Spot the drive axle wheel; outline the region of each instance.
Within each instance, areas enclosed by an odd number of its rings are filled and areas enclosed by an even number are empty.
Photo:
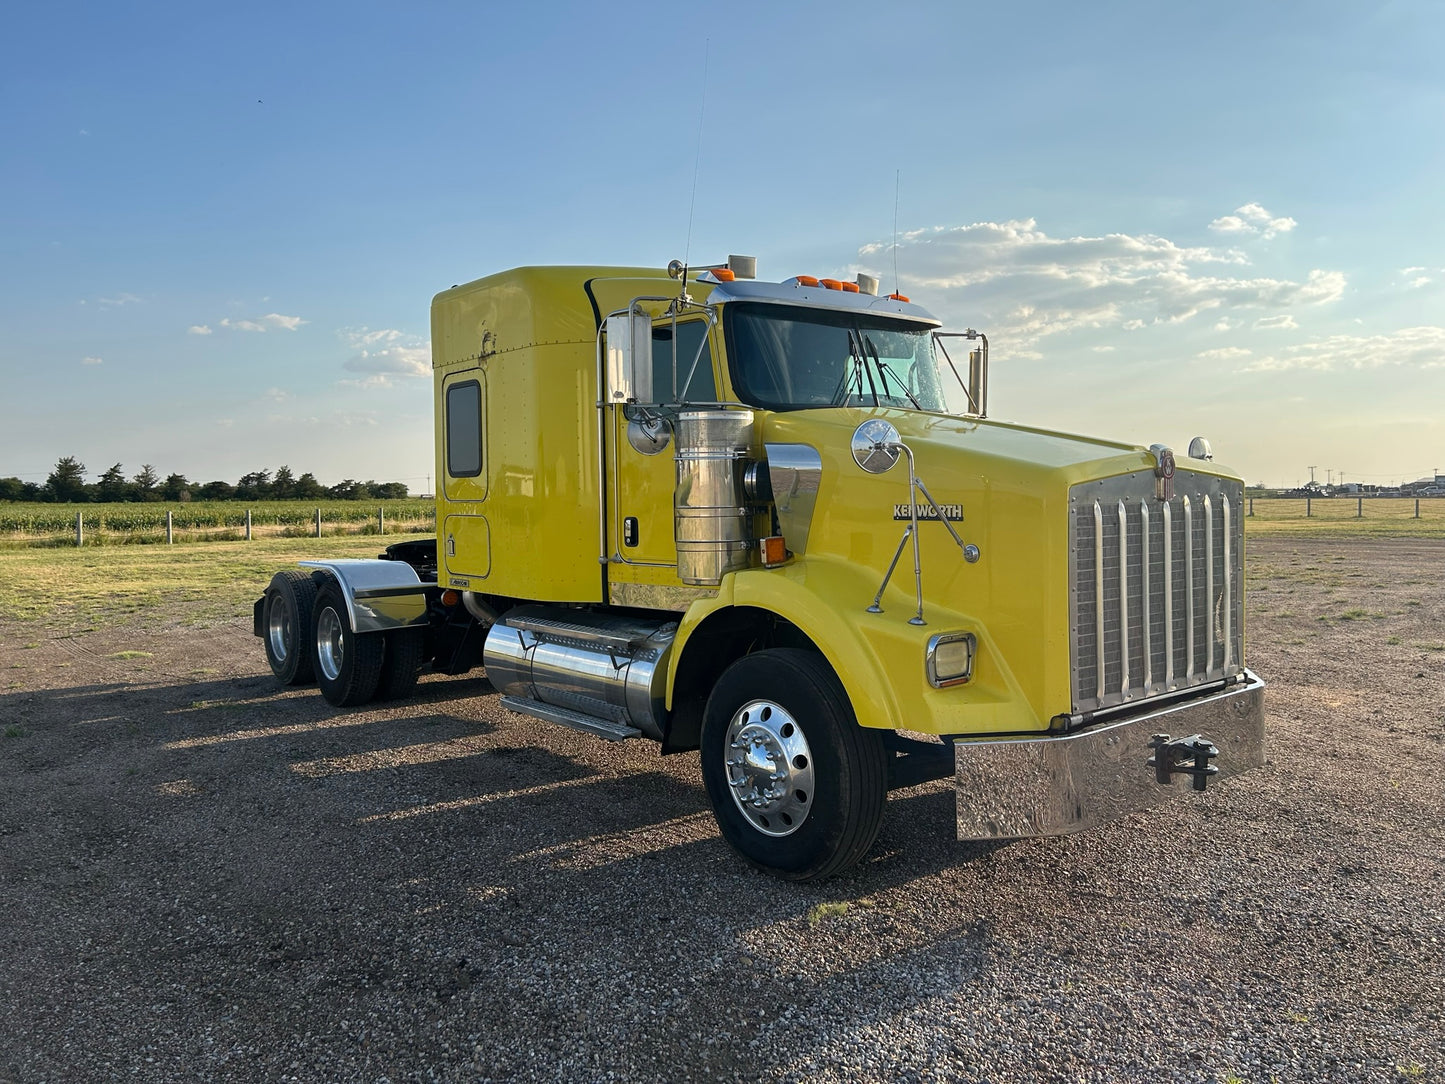
[[[722,835],[735,850],[755,866],[786,879],[804,881],[833,875],[860,861],[876,838],[886,793],[886,756],[880,733],[859,727],[842,686],[821,656],[802,650],[774,649],[748,655],[731,665],[719,679],[705,707],[701,743],[703,777]]]
[[[315,676],[324,698],[334,706],[345,707],[361,705],[372,699],[380,679],[384,653],[384,639],[380,633],[357,634],[351,626],[344,596],[334,581],[329,580],[317,593],[312,629],[315,652]]]
[[[262,616],[267,660],[275,676],[286,685],[306,684],[313,680],[313,654],[310,635],[317,587],[309,574],[296,569],[277,572],[267,589]]]

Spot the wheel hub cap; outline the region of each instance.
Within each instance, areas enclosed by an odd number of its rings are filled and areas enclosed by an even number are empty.
[[[328,680],[334,681],[338,679],[342,668],[344,644],[342,620],[334,609],[328,606],[319,615],[316,626],[317,636],[317,661],[322,671]]]
[[[805,822],[813,799],[813,757],[800,725],[784,708],[766,699],[748,702],[736,713],[728,729],[725,759],[730,791],[735,804],[756,830],[771,836],[788,836]]]

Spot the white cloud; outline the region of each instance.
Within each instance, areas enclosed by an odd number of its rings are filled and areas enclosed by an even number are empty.
[[[1416,275],[1429,269],[1422,266],[1412,266],[1401,269],[1400,274],[1405,277]]]
[[[1241,347],[1223,347],[1203,351],[1197,354],[1197,358],[1204,360],[1222,360],[1240,358],[1251,356],[1254,351]]]
[[[1275,217],[1257,202],[1252,202],[1236,209],[1235,214],[1222,216],[1212,221],[1208,227],[1215,232],[1227,234],[1258,234],[1266,241],[1282,233],[1290,232],[1297,227],[1297,221],[1290,217]]]
[[[341,330],[338,334],[356,353],[342,365],[348,371],[364,374],[362,379],[341,381],[342,385],[364,389],[393,386],[397,379],[428,378],[432,373],[430,344],[396,330],[359,328]]]
[[[212,329],[207,325],[193,325],[188,328],[187,334],[204,336],[212,334]]]
[[[87,366],[95,366],[103,364],[103,358],[96,356],[87,356],[82,358],[81,364]]]
[[[1227,317],[1223,317],[1215,323],[1214,330],[1219,331],[1228,331],[1239,325],[1236,321],[1232,321]]]
[[[135,295],[123,292],[111,297],[102,297],[97,299],[99,305],[106,308],[116,308],[141,302],[141,298]]]
[[[307,321],[298,316],[288,316],[275,313],[269,313],[255,320],[222,318],[219,322],[220,326],[234,330],[263,333],[269,330],[278,328],[293,331]]]
[[[946,320],[990,328],[990,339],[1013,354],[1030,354],[1046,337],[1088,329],[1138,330],[1153,325],[1182,324],[1210,311],[1251,309],[1271,312],[1336,301],[1345,293],[1346,277],[1338,271],[1312,270],[1304,281],[1250,275],[1240,271],[1250,263],[1246,255],[1230,248],[1185,247],[1158,236],[1118,234],[1056,238],[1039,229],[1034,219],[912,231],[899,240],[899,262],[906,293],[928,293]],[[892,270],[892,242],[878,242],[859,249],[859,269],[876,274]],[[1222,331],[1238,325],[1238,317],[1223,316],[1214,326]]]
[[[89,136],[90,134],[89,130],[83,128],[79,130],[78,135],[83,137],[85,136]]]
[[[1298,328],[1298,324],[1291,315],[1286,314],[1258,318],[1253,325],[1255,330],[1292,330]]]
[[[1094,353],[1106,353],[1113,352],[1117,349],[1111,345],[1096,345],[1091,348]]]
[[[264,398],[270,401],[277,402],[281,402],[291,398],[291,394],[285,390],[275,387],[271,387],[264,393]]]
[[[1240,372],[1250,373],[1298,370],[1329,371],[1377,369],[1388,366],[1421,369],[1445,368],[1445,326],[1420,326],[1377,335],[1334,335],[1291,346],[1279,354],[1262,357],[1243,367]]]

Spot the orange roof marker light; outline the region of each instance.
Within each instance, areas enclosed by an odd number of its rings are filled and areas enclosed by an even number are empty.
[[[888,295],[889,299],[906,303],[910,303],[910,297],[898,293],[893,293]]]
[[[830,290],[841,290],[843,285],[840,281],[835,279],[824,278],[819,280],[819,284],[823,287]]]
[[[734,281],[736,276],[733,271],[726,268],[717,268],[711,272],[718,281],[727,282]]]
[[[817,287],[820,281],[815,277],[807,275],[796,275],[796,280],[799,285],[810,287]]]
[[[840,283],[840,287],[844,292],[859,293],[859,287],[857,283],[844,281]]]

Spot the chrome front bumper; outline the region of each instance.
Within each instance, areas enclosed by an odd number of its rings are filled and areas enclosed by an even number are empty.
[[[1186,774],[1175,775],[1169,783],[1159,783],[1151,759],[1155,752],[1150,740],[1162,733],[1178,738],[1199,733],[1218,748],[1213,783],[1264,765],[1264,682],[1246,670],[1243,683],[1207,696],[1067,735],[963,740],[955,742],[955,769],[958,839],[963,840],[1007,839],[1075,833],[1190,792],[1193,780]]]

